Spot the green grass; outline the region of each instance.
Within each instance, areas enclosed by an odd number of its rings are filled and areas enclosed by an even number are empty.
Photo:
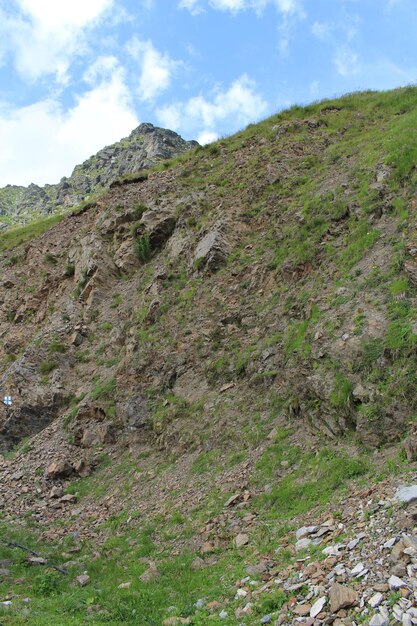
[[[135,243],[136,253],[139,260],[142,264],[147,263],[151,258],[152,254],[152,250],[149,235],[148,233],[145,233],[137,239]]]
[[[234,609],[240,604],[234,600],[236,580],[245,576],[245,564],[259,557],[258,548],[279,562],[289,564],[292,557],[284,552],[276,553],[276,538],[288,532],[286,521],[333,500],[333,509],[337,508],[337,500],[348,481],[365,475],[370,468],[362,458],[350,457],[330,449],[323,449],[317,454],[303,451],[289,442],[293,432],[282,428],[257,464],[255,475],[259,484],[269,480],[272,490],[251,500],[249,511],[256,510],[259,520],[251,532],[250,545],[239,551],[233,545],[233,534],[224,536],[225,544],[216,552],[216,560],[195,571],[192,564],[200,552],[185,547],[173,556],[171,547],[196,533],[203,520],[220,513],[227,497],[224,493],[209,493],[196,510],[185,514],[174,506],[169,517],[157,516],[146,521],[125,509],[113,514],[98,528],[105,540],[98,548],[93,538],[80,544],[69,535],[56,542],[41,540],[36,529],[25,529],[25,522],[15,527],[0,521],[0,559],[12,559],[10,576],[0,579],[0,596],[6,597],[13,581],[19,580],[19,584],[13,584],[14,595],[11,608],[1,611],[1,623],[7,626],[25,624],[32,626],[75,626],[87,624],[137,624],[139,615],[142,624],[159,624],[170,616],[190,617],[193,626],[203,626],[207,623],[235,625]],[[104,463],[96,476],[74,481],[68,491],[87,498],[103,483],[105,473],[114,472],[120,489],[132,468],[132,459],[126,458],[117,469]],[[254,614],[241,619],[243,624],[254,624],[264,614],[278,610],[286,600],[285,594],[278,589],[254,599]],[[46,566],[29,566],[24,551],[3,545],[5,541],[15,541],[39,552],[53,564],[68,567],[68,577]],[[214,452],[199,455],[191,470],[196,475],[206,473],[215,460]],[[196,609],[195,602],[202,597],[207,605],[212,599],[221,603],[213,618],[207,608]],[[149,559],[156,564],[157,574],[147,582],[141,582],[141,576],[149,567]],[[79,587],[73,580],[86,570],[92,581],[85,587]],[[276,480],[276,470],[282,467],[283,459],[293,471],[282,479]],[[229,617],[220,621],[218,614],[224,607]],[[99,499],[107,496],[105,489],[93,496]],[[119,584],[131,582],[129,589],[118,589]],[[31,597],[29,605],[22,602],[25,597]],[[78,550],[73,554],[68,553],[74,546]]]
[[[44,375],[51,373],[52,371],[58,367],[58,363],[54,360],[52,359],[48,359],[43,361],[42,361],[39,366],[39,372]]]
[[[27,225],[10,229],[0,234],[0,253],[10,250],[39,236],[64,219],[64,215],[58,214],[47,218],[41,219]]]

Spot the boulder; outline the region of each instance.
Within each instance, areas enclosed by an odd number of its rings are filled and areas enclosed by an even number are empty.
[[[226,262],[228,254],[228,244],[224,234],[222,225],[219,223],[203,237],[198,244],[191,262],[192,268],[197,269],[203,268],[207,271],[214,272],[217,270]]]
[[[140,236],[146,233],[149,238],[150,247],[153,250],[162,248],[174,231],[176,223],[176,218],[174,213],[168,210],[154,209],[146,211],[142,216],[137,231],[137,236]]]
[[[47,467],[45,477],[52,480],[63,478],[68,478],[74,471],[72,466],[67,459],[62,459],[59,461],[53,462]]]
[[[334,583],[330,588],[329,593],[330,609],[332,613],[335,613],[341,609],[353,606],[357,602],[358,598],[357,592],[353,589],[349,587],[342,585],[338,583]]]

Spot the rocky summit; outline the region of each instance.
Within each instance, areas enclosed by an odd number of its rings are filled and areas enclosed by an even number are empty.
[[[0,238],[0,398],[0,530],[0,624],[58,626],[89,624],[190,625],[359,626],[417,625],[417,400],[417,169],[417,88],[409,87],[389,92],[365,92],[287,110],[206,147],[194,146],[147,169],[139,160],[128,177],[108,173],[109,188],[72,209],[2,232]],[[159,137],[159,131],[148,126],[145,135]]]
[[[106,147],[80,165],[76,166],[70,177],[63,177],[59,183],[41,187],[33,183],[27,187],[11,185],[0,188],[0,228],[6,228],[12,224],[24,224],[36,218],[78,205],[84,200],[107,189],[114,181],[120,178],[154,166],[163,161],[186,151],[198,145],[196,141],[185,141],[176,132],[156,127],[149,123],[142,123],[129,136],[114,144]]]

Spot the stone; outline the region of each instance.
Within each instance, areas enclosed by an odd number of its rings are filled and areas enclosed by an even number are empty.
[[[407,573],[407,568],[406,563],[405,561],[401,561],[397,563],[396,563],[392,570],[392,575],[399,577],[405,576]],[[407,557],[407,554],[403,556]]]
[[[224,507],[226,508],[231,506],[237,503],[237,502],[240,498],[241,495],[240,492],[234,494],[225,502]]]
[[[319,598],[312,606],[310,610],[310,617],[314,618],[321,613],[325,605],[327,600],[325,596]]]
[[[267,571],[267,567],[265,563],[261,562],[261,563],[254,565],[250,565],[246,567],[246,571],[248,575],[253,576],[259,575],[264,573]]]
[[[91,579],[89,575],[85,574],[83,574],[75,578],[78,585],[82,587],[83,587],[87,586],[90,582]]]
[[[95,424],[90,424],[84,431],[81,438],[81,445],[86,448],[90,448],[104,443],[112,443],[114,439],[113,429],[112,425],[106,422]]]
[[[338,583],[333,583],[329,590],[329,595],[330,609],[332,613],[335,613],[341,609],[352,606],[357,603],[358,597],[357,592],[353,589],[349,587],[342,585]]]
[[[375,614],[371,619],[369,622],[369,626],[389,626],[389,618],[387,618],[383,615],[379,614]]]
[[[140,576],[140,579],[142,583],[146,583],[150,582],[154,580],[160,576],[160,574],[154,561],[149,561],[149,566],[147,570]]]
[[[391,590],[397,590],[401,588],[402,587],[407,587],[406,583],[401,579],[395,575],[391,575],[388,581],[389,586]]]
[[[128,582],[119,584],[118,587],[118,589],[128,589],[130,588],[132,583],[130,581]]]
[[[357,578],[358,578],[362,577],[368,573],[368,569],[362,564],[364,563],[358,563],[351,571],[351,575]]]
[[[197,571],[203,568],[205,564],[204,560],[199,557],[195,558],[191,564],[191,567],[192,571]]]
[[[67,459],[63,459],[59,461],[51,463],[46,470],[46,478],[53,480],[59,478],[66,478],[70,476],[74,471],[72,466]]]
[[[45,565],[47,564],[47,560],[45,558],[41,557],[29,557],[28,560],[29,563],[36,565]]]
[[[220,268],[226,261],[228,254],[228,245],[223,232],[224,228],[222,224],[219,222],[208,232],[198,244],[193,257],[191,265],[194,268],[199,269],[203,267],[208,271],[213,272]]]
[[[237,548],[240,548],[248,544],[249,543],[249,539],[248,535],[244,533],[239,533],[235,538],[235,544]]]
[[[311,526],[307,527],[306,526],[302,527],[296,531],[296,539],[299,540],[305,537],[310,534],[314,533],[317,529],[317,526]]]
[[[86,477],[90,475],[91,473],[91,469],[88,463],[85,459],[80,459],[82,460],[75,461],[73,464],[73,468],[76,473],[80,476],[82,477]]]
[[[384,598],[383,594],[379,592],[378,592],[372,596],[369,600],[368,602],[372,608],[376,608],[380,605]]]
[[[404,550],[405,550],[407,546],[405,543],[404,539],[402,539],[396,543],[393,548],[391,552],[391,560],[395,563],[396,563],[401,560],[406,561],[404,562],[408,563],[411,561],[410,555],[404,554]]]
[[[83,342],[84,338],[81,332],[77,331],[73,333],[71,337],[71,343],[76,347],[80,346]]]
[[[350,551],[354,549],[358,544],[360,540],[357,538],[356,538],[352,540],[347,544],[347,549]]]
[[[60,486],[54,485],[51,490],[49,494],[49,498],[51,499],[60,498],[63,496],[63,488]]]
[[[409,504],[417,500],[417,485],[412,485],[410,486],[403,486],[398,488],[395,494],[395,498],[399,503]]]
[[[296,552],[300,551],[307,548],[312,544],[312,540],[307,537],[303,537],[305,538],[300,539],[296,542],[294,547],[295,547]]]
[[[75,503],[77,500],[77,496],[74,494],[66,494],[60,498],[60,502],[67,503]]]
[[[306,616],[310,614],[311,606],[311,604],[301,604],[296,606],[292,609],[294,614],[300,617],[302,617]]]

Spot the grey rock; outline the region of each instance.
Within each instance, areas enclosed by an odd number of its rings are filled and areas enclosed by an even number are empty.
[[[375,614],[371,619],[369,623],[369,626],[389,626],[389,618],[385,617],[385,615],[379,614]]]
[[[312,605],[312,606],[310,610],[310,616],[314,618],[315,617],[322,611],[325,605],[327,600],[325,596],[324,596],[320,598]]]
[[[410,486],[402,486],[398,488],[395,494],[395,498],[398,502],[408,504],[417,500],[417,485],[412,485]]]
[[[307,537],[305,537],[303,538],[298,540],[295,545],[295,549],[297,552],[304,549],[308,547],[312,544],[312,540]]]
[[[397,590],[403,587],[407,587],[407,585],[402,579],[397,576],[393,575],[391,575],[388,581],[389,587],[393,590]]]
[[[216,224],[211,231],[208,232],[198,244],[192,261],[192,267],[197,268],[203,267],[208,271],[213,272],[226,262],[228,251],[228,245],[224,235],[222,224]]]
[[[380,605],[384,598],[383,594],[379,592],[378,592],[372,596],[369,601],[369,605],[373,608],[377,608]]]

